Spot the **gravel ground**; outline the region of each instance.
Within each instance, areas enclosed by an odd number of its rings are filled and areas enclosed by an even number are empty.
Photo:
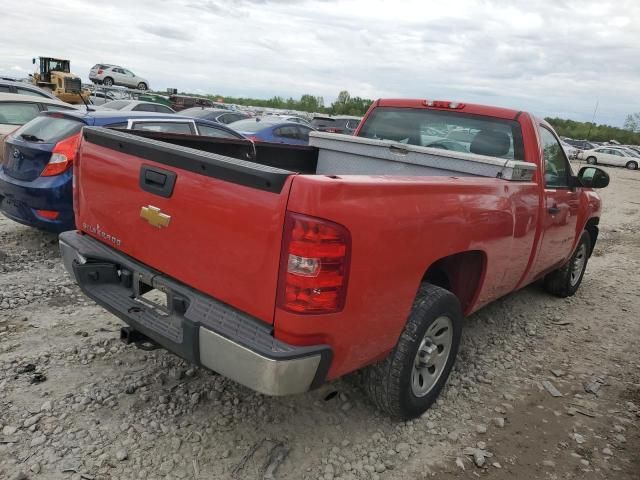
[[[468,319],[458,362],[444,394],[433,408],[418,420],[399,423],[378,414],[357,387],[357,377],[343,379],[304,395],[276,399],[259,395],[222,377],[190,365],[163,350],[143,351],[118,342],[120,321],[85,298],[64,271],[58,255],[56,238],[0,218],[0,479],[88,479],[381,479],[462,478],[637,479],[640,466],[640,302],[637,295],[640,263],[640,173],[611,168],[612,182],[602,193],[605,203],[600,239],[579,293],[569,300],[550,297],[536,284],[490,305]]]

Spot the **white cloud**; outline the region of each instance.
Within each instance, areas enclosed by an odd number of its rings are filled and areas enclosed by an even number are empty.
[[[359,0],[331,1],[259,0],[210,0],[136,1],[112,0],[107,3],[77,0],[46,4],[33,0],[4,0],[0,24],[0,72],[31,72],[31,58],[42,54],[72,59],[72,69],[86,79],[90,66],[99,62],[122,64],[150,80],[152,87],[225,94],[261,96],[315,94],[330,102],[343,88],[352,94],[372,98],[389,96],[443,98],[513,107],[544,115],[568,116],[580,120],[590,119],[596,99],[600,101],[597,121],[620,125],[627,113],[640,110],[638,87],[640,76],[640,3],[633,1],[597,1],[518,0],[511,2],[496,0],[450,0],[446,2]]]

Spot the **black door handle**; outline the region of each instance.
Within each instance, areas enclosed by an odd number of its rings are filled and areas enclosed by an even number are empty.
[[[553,215],[560,213],[560,208],[555,205],[553,206],[548,208],[548,213],[552,214]]]
[[[140,170],[139,184],[142,190],[166,198],[171,197],[177,177],[176,173],[171,171],[147,165],[143,165]]]

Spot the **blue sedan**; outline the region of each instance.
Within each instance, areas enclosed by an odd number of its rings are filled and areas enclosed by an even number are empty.
[[[297,145],[308,145],[309,137],[309,132],[316,130],[300,123],[288,122],[283,122],[281,117],[259,117],[241,120],[228,124],[229,127],[242,134],[255,142],[264,142]]]
[[[75,228],[72,194],[72,165],[80,138],[80,132],[83,126],[100,126],[235,139],[245,139],[242,135],[218,123],[174,115],[145,112],[94,111],[70,111],[66,112],[44,112],[8,136],[0,148],[0,212],[10,219],[26,225],[57,233]]]

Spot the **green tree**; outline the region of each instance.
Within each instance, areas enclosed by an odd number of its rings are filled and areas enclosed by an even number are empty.
[[[623,129],[636,133],[640,133],[640,112],[636,112],[638,113],[631,114],[626,117]]]

